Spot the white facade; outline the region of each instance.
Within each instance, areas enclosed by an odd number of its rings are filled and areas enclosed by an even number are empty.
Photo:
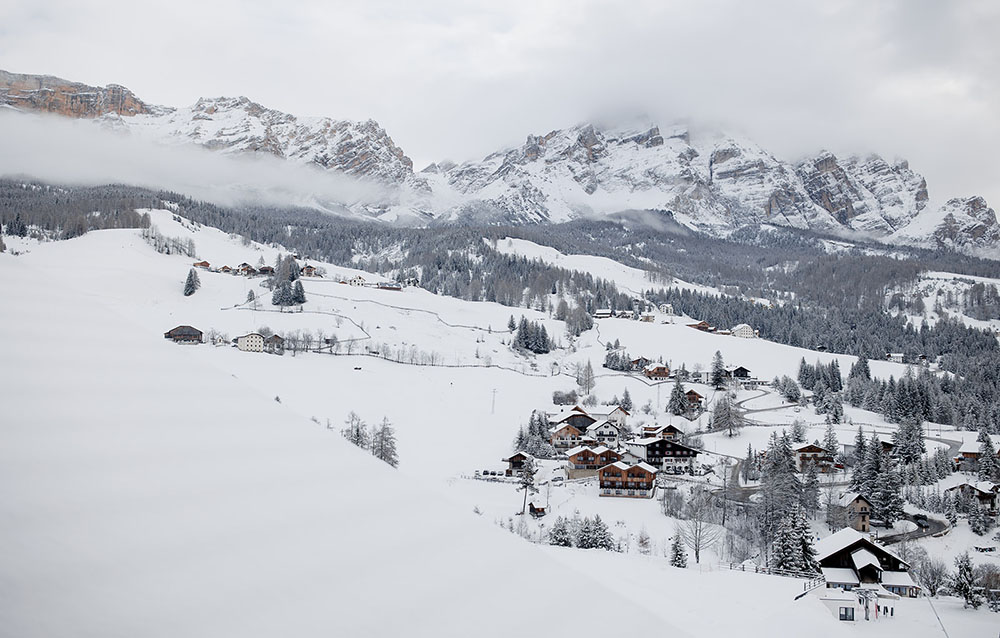
[[[740,338],[750,339],[757,338],[757,333],[749,324],[740,324],[731,329],[732,336]]]
[[[257,333],[251,333],[237,338],[236,342],[238,350],[252,352],[264,352],[264,337]]]

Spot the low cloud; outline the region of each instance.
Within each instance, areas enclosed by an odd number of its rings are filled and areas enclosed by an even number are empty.
[[[338,214],[348,207],[383,205],[397,198],[395,190],[387,186],[268,156],[229,156],[194,146],[168,146],[136,138],[125,132],[102,128],[93,121],[24,113],[9,108],[0,110],[0,135],[4,148],[0,156],[0,175],[7,177],[24,176],[59,184],[92,185],[119,183],[177,192],[197,199],[228,206],[250,203],[316,207]]]

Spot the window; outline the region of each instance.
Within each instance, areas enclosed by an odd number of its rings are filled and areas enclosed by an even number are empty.
[[[839,619],[842,621],[854,621],[854,607],[840,607],[839,612]]]

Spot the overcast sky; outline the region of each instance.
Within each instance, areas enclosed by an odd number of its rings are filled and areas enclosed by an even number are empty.
[[[905,158],[928,179],[932,199],[983,193],[995,208],[1000,205],[1000,72],[1000,2],[940,2],[935,0],[788,2],[710,1],[688,2],[600,1],[460,2],[456,0],[336,2],[249,2],[176,0],[158,3],[40,0],[6,0],[0,4],[0,68],[15,72],[50,74],[91,84],[122,83],[148,102],[176,106],[192,104],[199,96],[245,95],[265,105],[296,114],[378,120],[420,168],[431,160],[480,158],[496,148],[522,143],[525,135],[567,126],[607,111],[646,112],[661,122],[685,118],[745,134],[789,160],[825,147],[839,154],[872,151]]]

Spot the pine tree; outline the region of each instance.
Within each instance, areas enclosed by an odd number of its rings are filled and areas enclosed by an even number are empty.
[[[986,428],[984,426],[980,431],[978,439],[979,443],[978,476],[980,480],[989,481],[994,481],[1000,479],[1000,459],[997,455],[997,451]]]
[[[189,272],[185,283],[183,292],[184,296],[192,296],[200,287],[200,279],[195,269],[191,268]]]
[[[670,562],[671,566],[679,568],[687,568],[687,554],[679,533],[676,533],[673,538],[670,547]]]
[[[867,457],[867,445],[862,428],[859,426],[858,430],[854,443],[854,449],[852,455],[853,472],[850,486],[851,490],[860,492],[862,483],[864,478],[864,464]]]
[[[839,452],[840,447],[835,428],[834,428],[833,423],[828,423],[826,429],[822,443],[822,447],[828,452],[835,455]]]
[[[801,559],[801,540],[798,525],[787,514],[779,521],[772,549],[771,562],[770,566],[774,569],[795,572],[803,571]]]
[[[559,546],[568,547],[572,546],[572,539],[567,520],[560,515],[549,532],[549,544]]]
[[[717,351],[713,357],[710,376],[710,382],[714,387],[719,388],[723,387],[725,380],[725,366],[721,351]]]
[[[791,425],[791,436],[793,441],[797,443],[805,442],[806,438],[806,427],[805,422],[800,419],[795,419]]]
[[[971,531],[979,536],[985,535],[988,530],[988,520],[984,509],[978,499],[975,499],[973,504],[969,509],[969,523]]]
[[[957,524],[958,518],[958,512],[955,500],[950,493],[946,492],[942,498],[942,509],[946,519],[948,520],[949,524],[953,526]]]
[[[291,305],[300,305],[306,303],[306,298],[303,286],[301,280],[296,279],[292,288],[291,299]]]
[[[282,280],[274,289],[272,293],[272,304],[283,307],[293,304],[293,295],[290,282],[286,280]]]
[[[849,379],[858,378],[866,380],[870,380],[871,378],[868,360],[862,354],[852,366],[849,373]]]
[[[810,572],[819,572],[819,564],[816,558],[816,551],[813,544],[812,532],[807,519],[804,513],[800,512],[797,518],[798,535],[800,543],[800,561],[803,571]]]
[[[949,588],[952,594],[963,599],[965,608],[978,609],[983,601],[969,554],[965,552],[955,558],[956,572],[949,578]]]
[[[712,430],[725,432],[728,437],[734,437],[738,435],[745,423],[745,419],[733,401],[731,396],[728,392],[724,392],[715,402],[712,414]]]
[[[615,549],[615,545],[613,537],[610,531],[599,515],[595,514],[592,524],[592,528],[593,540],[592,547],[611,551]]]
[[[393,467],[398,467],[398,456],[394,431],[388,417],[384,417],[382,422],[375,430],[372,435],[371,451],[374,456]]]
[[[620,403],[620,407],[626,411],[631,412],[633,408],[633,403],[630,395],[627,388],[623,392],[622,398]]]
[[[535,477],[537,470],[534,459],[529,455],[525,460],[522,466],[519,483],[519,489],[524,492],[524,496],[522,510],[521,514],[523,515],[527,508],[527,502],[529,494],[534,494],[538,492],[538,488],[535,485]]]
[[[517,327],[517,325],[515,322],[513,315],[510,315],[510,317],[507,325],[508,329],[509,332],[514,333]]]
[[[892,525],[903,516],[903,501],[901,492],[902,480],[896,464],[891,458],[883,456],[880,466],[875,476],[871,493],[865,497],[872,502],[872,509],[871,518],[883,521],[888,526]]]
[[[675,381],[667,407],[667,411],[672,414],[678,416],[686,414],[689,408],[689,403],[679,374],[675,377]]]
[[[256,296],[253,290],[252,289],[248,291],[247,295],[246,302],[252,304],[256,301]]]
[[[802,493],[802,507],[804,511],[810,515],[815,515],[819,508],[820,503],[819,498],[820,485],[817,468],[815,463],[809,462],[805,469]]]

